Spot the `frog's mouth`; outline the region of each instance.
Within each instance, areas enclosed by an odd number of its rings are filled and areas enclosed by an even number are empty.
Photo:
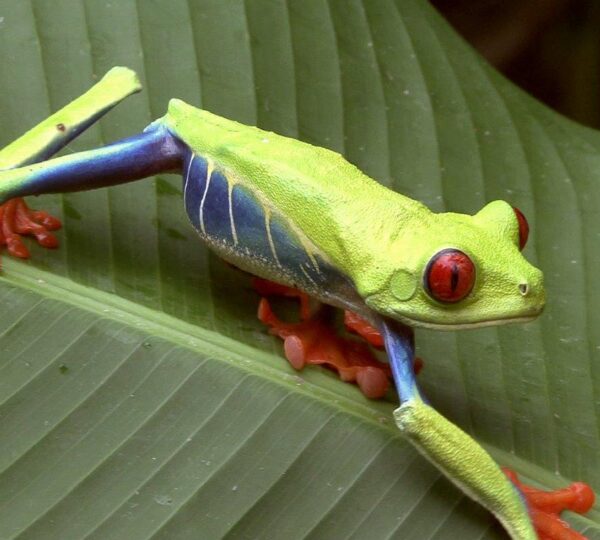
[[[402,320],[403,323],[416,327],[445,331],[469,329],[475,329],[479,328],[512,324],[532,322],[537,319],[538,315],[533,315],[531,316],[525,316],[491,320],[465,323],[433,323],[426,321],[419,321],[407,319]]]
[[[475,329],[479,328],[512,324],[532,322],[537,319],[543,309],[539,309],[529,314],[503,318],[492,318],[487,320],[483,320],[468,322],[436,322],[425,320],[415,319],[399,314],[394,314],[393,318],[405,325],[414,327],[423,328],[446,331],[469,329]]]

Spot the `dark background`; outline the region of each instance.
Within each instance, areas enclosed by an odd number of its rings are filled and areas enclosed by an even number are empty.
[[[600,129],[600,4],[597,0],[431,0],[433,4],[456,29],[490,62],[508,77],[527,91],[560,112],[586,125]]]

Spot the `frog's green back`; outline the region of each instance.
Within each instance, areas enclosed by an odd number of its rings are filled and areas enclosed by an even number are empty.
[[[394,232],[388,225],[404,220],[415,211],[419,212],[428,211],[423,205],[387,189],[371,179],[335,152],[235,122],[195,108],[179,100],[171,100],[167,114],[161,121],[197,154],[209,159],[225,171],[229,178],[248,186],[261,195],[262,202],[277,209],[303,231],[312,242],[340,269],[352,276],[372,249],[386,249],[388,236]]]

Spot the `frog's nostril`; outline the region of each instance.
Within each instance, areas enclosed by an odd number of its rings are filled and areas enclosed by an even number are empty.
[[[526,283],[520,283],[518,287],[520,292],[522,296],[527,296],[527,295],[529,291],[529,285]]]

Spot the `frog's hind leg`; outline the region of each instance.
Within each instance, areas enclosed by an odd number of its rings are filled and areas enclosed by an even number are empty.
[[[0,203],[19,197],[49,193],[60,193],[95,189],[133,181],[164,172],[180,172],[185,145],[172,135],[165,126],[158,122],[153,124],[142,133],[98,149],[77,153],[31,165],[0,172]],[[34,218],[23,224],[23,230],[41,234]],[[3,235],[5,243],[14,242],[15,237],[12,231],[6,228]],[[12,211],[10,204],[5,210],[5,214]]]
[[[10,169],[42,161],[51,157],[129,95],[141,91],[141,85],[135,72],[127,68],[115,67],[108,72],[103,78],[82,95],[32,128],[19,138],[0,150],[0,170]]]
[[[0,151],[0,170],[12,169],[48,159],[100,118],[126,97],[140,90],[141,86],[135,72],[126,68],[117,67],[110,70],[103,78],[84,94],[56,112]],[[22,198],[15,198],[0,205],[0,246],[6,246],[10,254],[22,258],[29,258],[29,251],[20,236],[33,235],[40,245],[47,248],[58,247],[58,241],[51,231],[61,228],[61,222],[47,213],[30,209]]]
[[[95,189],[134,181],[163,172],[181,172],[181,167],[184,145],[169,132],[160,122],[153,123],[142,133],[94,150],[81,152],[19,168],[0,172],[0,202],[16,197],[49,193],[62,193]]]
[[[338,372],[341,379],[346,382],[355,382],[366,397],[374,399],[381,398],[387,393],[391,373],[388,365],[379,361],[366,344],[338,335],[337,330],[327,316],[326,310],[330,306],[323,306],[315,311],[311,309],[309,295],[297,289],[258,278],[254,278],[253,285],[256,291],[263,297],[260,302],[258,312],[258,319],[268,326],[270,332],[284,340],[284,353],[290,364],[297,370],[301,370],[308,364],[322,365]],[[300,322],[292,323],[283,322],[273,312],[266,296],[281,296],[300,299]]]

